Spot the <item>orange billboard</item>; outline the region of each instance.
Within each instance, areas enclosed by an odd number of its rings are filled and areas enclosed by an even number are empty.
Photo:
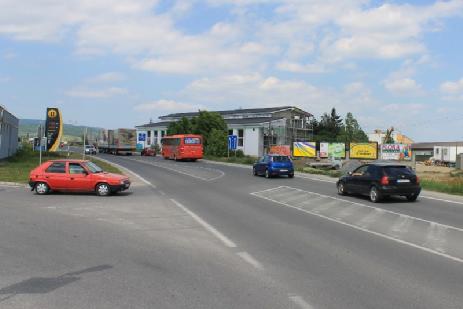
[[[275,145],[270,147],[269,154],[275,154],[289,156],[291,155],[291,150],[289,145]]]

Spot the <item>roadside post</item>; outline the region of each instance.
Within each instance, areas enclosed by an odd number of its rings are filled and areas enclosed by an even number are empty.
[[[85,153],[86,145],[87,131],[87,127],[85,127],[83,139],[83,160],[85,160]]]
[[[237,139],[238,139],[237,135],[229,135],[228,138],[228,151],[227,156],[230,157],[230,150],[234,150],[235,152],[235,157],[236,155],[237,143]]]

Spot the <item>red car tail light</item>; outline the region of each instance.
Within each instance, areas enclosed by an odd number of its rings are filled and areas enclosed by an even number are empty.
[[[384,186],[387,185],[389,185],[389,178],[387,176],[383,176],[380,181],[380,184]]]
[[[418,176],[416,176],[416,184],[419,184],[420,182],[420,180]]]

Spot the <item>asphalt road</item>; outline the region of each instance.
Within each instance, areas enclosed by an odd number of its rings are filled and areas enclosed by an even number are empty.
[[[362,197],[338,197],[333,183],[300,177],[267,179],[252,176],[250,169],[199,162],[177,162],[148,157],[98,156],[124,166],[140,176],[142,180],[132,175],[136,183],[129,193],[104,199],[88,195],[54,194],[40,198],[19,188],[3,189],[0,193],[0,308],[319,308],[463,308],[463,204],[461,200],[429,195],[412,204],[397,198],[375,206]]]

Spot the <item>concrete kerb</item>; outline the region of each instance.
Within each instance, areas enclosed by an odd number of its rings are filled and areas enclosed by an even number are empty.
[[[8,182],[0,181],[0,186],[7,187],[27,187],[25,188],[30,187],[27,184],[14,182]]]

